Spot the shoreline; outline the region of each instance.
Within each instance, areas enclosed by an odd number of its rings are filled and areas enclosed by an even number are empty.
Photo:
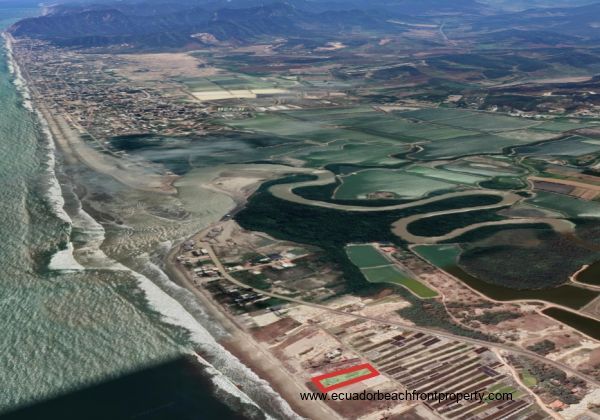
[[[165,262],[165,271],[171,279],[194,294],[207,310],[228,332],[229,337],[219,340],[219,344],[270,385],[290,406],[296,413],[304,418],[340,418],[334,411],[323,403],[315,404],[302,404],[299,398],[299,393],[309,391],[303,384],[292,378],[288,371],[284,368],[283,363],[277,359],[259,344],[250,333],[246,331],[237,322],[233,316],[212,299],[207,292],[194,286],[187,272],[180,267],[175,259],[176,255],[179,250],[179,244],[171,249]],[[198,239],[206,229],[190,237]]]
[[[29,83],[14,54],[12,36],[4,31],[1,36],[5,42],[7,53],[7,61],[15,86],[23,101],[23,106],[33,114],[47,143],[48,153],[48,169],[56,183],[50,187],[48,199],[52,205],[55,215],[72,225],[73,221],[63,209],[64,201],[61,187],[56,176],[55,170],[57,149],[60,149],[66,164],[82,163],[94,171],[104,173],[108,162],[96,161],[82,141],[75,138],[78,134],[64,115],[54,115]],[[201,366],[212,368],[215,372],[209,372],[210,380],[215,388],[227,392],[244,404],[253,404],[262,411],[260,405],[246,394],[242,388],[236,387],[234,381],[203,358],[201,353],[190,353],[195,356]],[[144,181],[137,181],[135,172],[132,176],[116,177],[118,181],[134,189],[171,194],[175,191],[173,184],[176,179],[170,179],[167,186],[161,183]],[[73,245],[69,244],[66,249],[56,251],[55,256],[60,258],[60,262],[69,264],[54,264],[53,269],[62,270],[86,270],[73,258]],[[121,267],[125,271],[129,271],[138,280],[138,287],[148,296],[148,287],[157,290],[151,294],[163,293],[173,299],[169,294],[159,288],[154,282],[128,267]],[[177,322],[173,322],[171,314],[164,312],[164,308],[156,307],[149,299],[149,304],[162,314],[164,322],[181,325]],[[217,341],[217,337],[211,336],[215,343],[234,358],[238,356],[230,351],[228,347]],[[290,408],[275,401],[278,410],[290,418],[286,413]],[[183,325],[193,336],[196,329]],[[205,329],[204,325],[190,316],[200,328]],[[239,363],[245,366],[249,365],[245,360],[239,359]],[[279,393],[273,389],[273,393],[279,398]],[[170,273],[166,275],[173,281]],[[197,345],[202,342],[193,341]],[[259,369],[251,369],[253,373]],[[282,403],[287,401],[282,398]]]
[[[5,44],[8,68],[13,80],[12,80],[17,92],[21,97],[23,107],[33,115],[41,133],[45,137],[47,152],[47,169],[49,182],[46,197],[55,215],[69,226],[69,237],[73,224],[73,220],[64,209],[65,201],[56,170],[56,138],[49,125],[48,121],[41,108],[36,106],[34,96],[29,84],[15,56],[13,45],[15,40],[10,33],[4,31],[0,34]],[[74,245],[70,240],[65,248],[57,249],[51,257],[47,268],[54,271],[80,271],[86,269],[74,259]]]

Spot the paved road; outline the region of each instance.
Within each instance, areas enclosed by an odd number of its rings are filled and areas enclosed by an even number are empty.
[[[340,315],[347,316],[374,322],[398,326],[408,331],[420,332],[425,333],[430,335],[463,342],[479,346],[483,346],[493,348],[510,352],[517,355],[529,357],[557,368],[582,379],[600,388],[600,382],[594,378],[559,362],[548,359],[534,352],[518,348],[505,344],[489,342],[422,327],[410,325],[404,323],[350,313],[334,309],[324,305],[305,301],[265,291],[251,287],[241,282],[229,275],[209,244],[204,243],[200,246],[205,248],[216,266],[221,273],[228,281],[241,287],[251,289],[257,293],[267,296],[294,303],[312,307]]]

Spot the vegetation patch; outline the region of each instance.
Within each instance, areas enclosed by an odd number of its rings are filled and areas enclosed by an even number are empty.
[[[527,185],[522,179],[515,177],[508,177],[500,176],[481,182],[479,185],[484,188],[502,190],[513,190],[525,188]]]
[[[478,339],[487,340],[493,342],[499,341],[496,337],[485,334],[479,331],[468,329],[453,323],[443,304],[435,300],[421,300],[413,296],[407,291],[402,296],[409,301],[411,306],[398,310],[400,316],[413,322],[417,325],[426,327],[439,328],[456,334]]]
[[[458,260],[462,251],[461,247],[456,244],[439,244],[435,245],[420,245],[412,248],[418,255],[452,275],[474,289],[493,299],[504,301],[517,300],[542,300],[578,309],[587,304],[597,297],[599,293],[570,285],[566,285],[539,290],[526,290],[507,287],[485,281],[471,274],[458,265]],[[503,274],[503,268],[508,265],[505,261],[500,262],[496,261],[497,266],[493,267],[498,271],[493,275],[500,278]]]
[[[583,380],[573,376],[569,377],[562,371],[552,366],[528,359],[519,358],[519,363],[524,366],[524,372],[523,376],[528,375],[530,383],[535,382],[538,390],[535,392],[549,394],[548,398],[557,398],[561,401],[567,404],[577,404],[581,399],[585,392],[575,393],[571,392],[574,389],[586,390],[586,384]]]
[[[550,230],[537,231],[537,242],[531,246],[517,242],[511,245],[505,244],[494,245],[493,243],[482,246],[467,246],[465,252],[461,255],[460,263],[469,272],[486,282],[516,289],[540,289],[557,286],[567,282],[571,274],[579,269],[582,265],[593,262],[594,254],[587,248],[573,239]]]
[[[414,235],[426,237],[435,237],[447,234],[457,229],[469,226],[473,224],[495,221],[504,220],[505,218],[497,214],[497,209],[492,210],[475,210],[467,212],[459,212],[451,214],[425,218],[414,221],[407,226],[407,230]]]
[[[529,388],[531,388],[537,385],[537,381],[535,377],[528,372],[524,371],[521,375],[522,380],[525,385]]]
[[[267,191],[271,185],[297,182],[306,180],[307,176],[292,176],[275,181],[264,183],[250,199],[245,208],[235,216],[238,223],[245,229],[264,232],[278,239],[317,246],[322,249],[327,257],[341,268],[348,283],[349,290],[358,292],[367,289],[373,290],[377,286],[366,281],[360,271],[347,257],[344,247],[349,243],[391,242],[399,244],[403,243],[390,229],[391,225],[400,218],[423,213],[490,204],[499,198],[490,195],[455,197],[421,206],[394,211],[354,212],[342,211],[320,207],[300,205],[276,198]]]
[[[436,191],[453,189],[457,186],[452,183],[410,174],[400,171],[380,169],[368,169],[343,177],[342,183],[336,191],[335,196],[336,199],[363,199],[367,198],[369,194],[377,192],[389,192],[400,198],[411,199],[419,198]]]
[[[361,271],[369,282],[374,283],[388,283],[403,286],[420,298],[432,298],[438,295],[435,291],[426,286],[422,283],[412,278],[401,272],[396,267],[389,265],[389,266],[361,269]]]
[[[556,344],[553,342],[549,340],[545,339],[527,347],[527,349],[535,352],[543,356],[545,356],[557,349],[556,348]]]
[[[515,312],[503,311],[498,311],[494,312],[486,312],[481,315],[468,317],[468,321],[474,320],[486,325],[496,325],[502,322],[514,319],[520,318],[520,314]]]
[[[414,158],[426,160],[435,160],[445,158],[452,158],[471,155],[483,154],[500,153],[507,147],[518,145],[524,142],[518,139],[502,137],[491,134],[479,134],[477,135],[457,138],[437,141],[423,145],[424,150],[418,152],[412,155]]]

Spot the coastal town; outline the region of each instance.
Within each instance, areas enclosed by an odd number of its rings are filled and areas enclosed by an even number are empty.
[[[46,43],[34,40],[21,40],[15,43],[15,50],[39,94],[45,97],[52,109],[68,116],[71,123],[104,144],[112,137],[145,134],[158,134],[167,136],[200,135],[206,131],[207,125],[205,121],[208,114],[207,107],[193,101],[180,102],[177,97],[172,98],[166,97],[161,89],[147,85],[132,85],[130,81],[110,69],[117,67],[122,59],[117,56],[95,56],[94,58],[74,52],[66,52]]]

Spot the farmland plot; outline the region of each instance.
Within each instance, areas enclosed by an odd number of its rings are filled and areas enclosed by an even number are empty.
[[[342,183],[335,192],[334,198],[350,200],[367,198],[368,194],[380,191],[391,192],[395,194],[400,198],[411,199],[419,198],[435,191],[455,189],[456,185],[448,182],[423,177],[406,173],[402,171],[379,169],[368,169],[346,176],[342,178]]]

